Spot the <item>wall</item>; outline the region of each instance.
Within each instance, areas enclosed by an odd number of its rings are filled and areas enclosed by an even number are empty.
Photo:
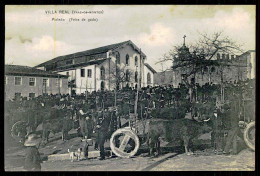
[[[126,71],[128,69],[131,73],[130,79],[129,83],[128,83],[130,87],[136,87],[134,86],[140,82],[138,81],[136,84],[135,79],[135,73],[137,70],[138,74],[138,80],[139,80],[140,74],[140,54],[135,50],[133,48],[130,44],[127,44],[122,47],[117,49],[116,52],[117,50],[120,54],[120,67]],[[142,56],[141,65],[141,86],[144,86],[144,66],[145,58],[144,60]],[[111,70],[115,69],[113,67],[116,59],[114,54],[113,56],[112,54],[111,59],[112,65]],[[126,57],[127,53],[129,56],[129,65],[126,65]],[[137,68],[135,65],[135,57],[137,57]],[[126,86],[126,83],[125,83],[121,86]]]
[[[9,100],[14,98],[15,93],[21,93],[21,96],[25,97],[29,97],[29,93],[35,93],[35,97],[36,97],[45,93],[45,90],[46,90],[46,93],[51,94],[55,94],[59,93],[59,89],[60,88],[56,87],[56,78],[48,78],[49,80],[49,86],[46,87],[46,89],[45,88],[45,86],[43,86],[43,78],[46,78],[44,77],[39,77],[25,76],[21,76],[22,78],[22,85],[15,85],[15,76],[7,75],[6,74],[7,83],[5,86],[5,92],[6,100]],[[60,91],[61,94],[67,94],[68,92],[68,82],[67,78],[60,78],[61,82],[61,86]],[[36,78],[36,81],[35,86],[29,86],[29,78]]]
[[[143,86],[145,87],[149,85],[150,86],[154,86],[154,74],[153,73],[148,67],[144,66],[144,73]],[[152,83],[148,84],[147,79],[147,74],[150,73],[151,77],[151,82]]]
[[[177,85],[179,81],[176,79],[175,81],[174,77],[174,73],[176,72],[170,71],[166,71],[162,72],[158,72],[154,74],[154,85],[158,86],[159,85],[167,85],[177,83]],[[179,78],[178,75],[177,78]]]
[[[114,90],[116,86],[115,76],[112,75],[115,73],[116,67],[115,68],[116,59],[116,55],[119,51],[120,57],[120,68],[126,72],[127,69],[132,73],[129,82],[129,86],[135,87],[135,85],[139,83],[139,80],[136,84],[135,79],[135,71],[137,70],[139,77],[140,75],[140,54],[135,50],[133,48],[130,44],[126,44],[121,47],[116,49],[116,52],[108,52],[110,53],[100,55],[100,58],[95,59],[103,59],[109,55],[109,58],[106,58],[106,60],[100,64],[86,66],[77,68],[72,70],[65,70],[57,73],[65,75],[69,72],[69,76],[68,80],[76,80],[76,88],[72,88],[78,93],[76,94],[85,93],[86,89],[90,92],[95,90],[97,91],[101,89],[101,82],[104,81],[105,85],[105,90]],[[141,69],[141,86],[146,86],[146,80],[144,79],[146,76],[144,72],[144,63],[146,59],[142,58]],[[100,73],[102,65],[105,69],[105,79],[101,81]],[[87,78],[87,69],[92,69],[92,78]],[[80,77],[80,69],[85,68],[85,77]],[[127,53],[129,56],[129,65],[126,65],[126,57]],[[137,63],[138,63],[136,68],[135,64],[135,59],[136,55],[138,59]],[[121,88],[126,86],[126,82],[121,84]],[[151,74],[151,79],[153,84],[153,74]],[[110,69],[110,74],[108,73]],[[75,63],[77,59],[76,57]]]
[[[252,68],[251,66],[251,71],[250,78],[253,79],[255,78],[256,70],[256,53],[255,52],[251,52],[250,55],[250,61]]]
[[[207,67],[207,71],[198,71],[195,76],[195,80],[199,85],[203,85],[207,83],[220,84],[221,82],[221,69],[223,72],[223,81],[226,82],[232,82],[240,80],[246,80],[247,78],[247,67],[242,66],[238,67],[236,62],[236,64],[222,67],[212,66]],[[154,77],[155,77],[154,84],[157,85],[166,85],[170,84],[174,86],[174,87],[178,87],[179,83],[183,83],[181,77],[182,79],[182,74],[185,74],[190,72],[182,68],[178,68],[177,70],[171,71],[160,72],[156,73]],[[190,76],[189,78],[189,82],[190,80],[192,76]],[[214,70],[210,70],[214,67],[215,68]]]

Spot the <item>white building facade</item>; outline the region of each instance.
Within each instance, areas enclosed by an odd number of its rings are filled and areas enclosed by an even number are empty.
[[[145,63],[147,59],[145,55],[131,40],[121,43],[105,46],[98,48],[55,58],[51,60],[41,64],[35,67],[42,67],[47,70],[64,75],[68,75],[69,85],[69,92],[72,94],[80,94],[82,93],[103,90],[113,90],[117,87],[122,88],[127,86],[135,88],[138,87],[143,87],[149,85],[153,86],[153,75],[155,72],[150,65],[149,67]]]

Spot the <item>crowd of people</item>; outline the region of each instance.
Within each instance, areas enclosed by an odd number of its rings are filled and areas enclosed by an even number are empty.
[[[20,97],[13,100],[5,102],[5,120],[10,124],[10,131],[12,125],[18,121],[26,121],[26,128],[30,130],[25,132],[27,135],[34,132],[39,124],[48,119],[68,117],[71,119],[78,120],[78,124],[77,128],[81,134],[83,138],[89,138],[92,130],[97,131],[97,139],[96,148],[100,147],[101,159],[104,159],[104,142],[115,130],[122,127],[121,118],[129,119],[131,113],[138,113],[137,118],[158,118],[173,119],[184,118],[188,112],[194,111],[193,115],[202,118],[214,118],[213,112],[216,112],[220,115],[214,120],[212,136],[212,145],[217,149],[228,153],[234,136],[238,134],[238,121],[242,118],[241,114],[246,113],[237,108],[242,107],[242,99],[249,97],[254,102],[254,80],[248,80],[230,83],[225,82],[223,91],[225,103],[218,106],[221,94],[221,85],[207,84],[201,86],[197,83],[192,91],[184,84],[179,84],[178,88],[174,88],[172,85],[148,87],[144,87],[139,90],[126,87],[120,90],[108,91],[94,91],[90,93],[75,95],[47,95],[43,95],[33,98]],[[223,147],[224,129],[230,130],[228,134],[229,140]],[[191,100],[191,91],[195,92],[194,101]],[[90,119],[94,122],[90,125],[84,121]],[[135,109],[136,98],[138,107]],[[246,116],[254,116],[254,114],[249,114]],[[255,106],[249,105],[249,109]],[[81,121],[82,117],[87,118]]]

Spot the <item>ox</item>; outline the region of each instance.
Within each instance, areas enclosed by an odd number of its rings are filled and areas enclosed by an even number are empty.
[[[60,132],[62,132],[62,139],[63,141],[68,139],[68,133],[73,127],[73,120],[65,117],[66,118],[59,119],[61,118],[55,119],[44,120],[43,122],[42,129],[43,127],[42,136],[43,141],[44,141],[48,142],[48,138],[51,131],[54,134]]]
[[[153,152],[156,147],[158,156],[160,153],[160,139],[162,139],[168,142],[183,142],[183,144],[185,148],[185,152],[186,154],[190,154],[191,150],[190,149],[191,140],[196,138],[200,136],[201,134],[210,132],[212,129],[208,124],[207,122],[197,122],[199,121],[184,118],[180,119],[170,120],[156,119],[152,119],[149,123],[148,136],[147,140],[149,148],[150,149],[149,154],[151,155],[155,154]]]

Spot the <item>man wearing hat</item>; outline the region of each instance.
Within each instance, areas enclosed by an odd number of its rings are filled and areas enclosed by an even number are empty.
[[[98,132],[97,135],[97,142],[100,149],[100,160],[104,160],[105,158],[105,154],[104,145],[106,138],[107,140],[108,135],[109,127],[111,120],[111,116],[110,116],[107,108],[105,108],[102,113],[102,114],[99,115],[96,128]]]
[[[226,142],[223,153],[225,154],[229,154],[232,145],[233,143],[232,154],[237,154],[237,150],[236,146],[237,140],[237,136],[241,137],[242,139],[242,134],[239,128],[239,115],[240,117],[239,110],[239,103],[238,99],[235,94],[232,95],[234,96],[232,99],[229,103],[224,105],[224,109],[228,112],[225,119],[227,120],[226,124],[229,128],[228,134]]]
[[[25,162],[24,169],[30,171],[40,171],[41,169],[41,161],[39,152],[36,146],[38,146],[40,144],[41,138],[37,137],[37,135],[35,134],[30,134],[24,144],[27,148],[26,151]]]

